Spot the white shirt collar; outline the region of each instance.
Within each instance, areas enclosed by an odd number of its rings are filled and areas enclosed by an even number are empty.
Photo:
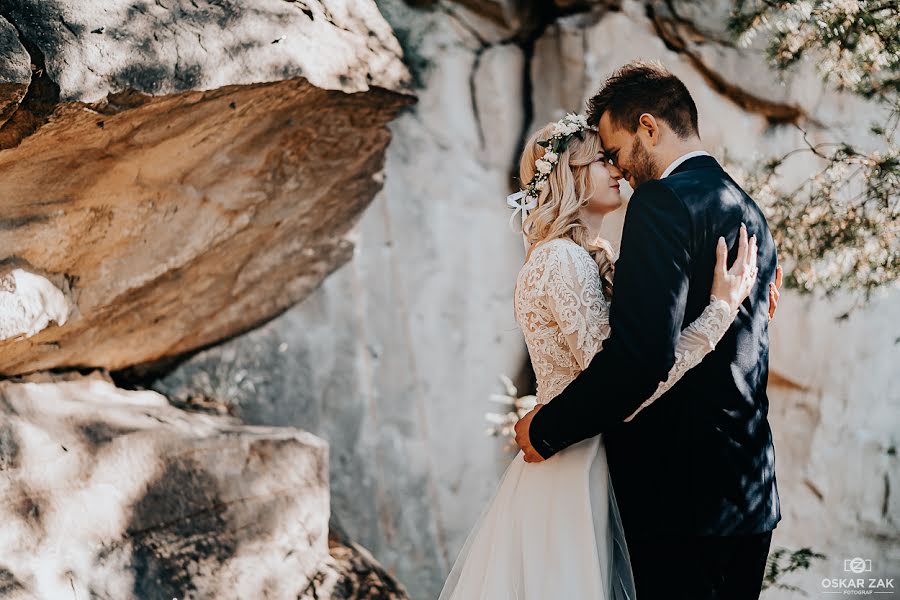
[[[699,150],[687,153],[674,160],[665,170],[661,176],[660,179],[667,177],[681,164],[689,159],[699,156],[711,156],[707,151]]]

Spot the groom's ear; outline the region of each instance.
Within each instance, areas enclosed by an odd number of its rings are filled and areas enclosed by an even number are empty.
[[[643,133],[649,145],[654,146],[659,142],[660,134],[659,123],[653,115],[649,113],[642,113],[639,118],[639,132]]]

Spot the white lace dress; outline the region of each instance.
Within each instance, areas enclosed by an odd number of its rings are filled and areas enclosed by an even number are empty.
[[[521,450],[503,474],[493,496],[471,530],[444,585],[439,600],[633,600],[635,595],[627,551],[609,476],[602,435],[578,442],[540,463],[525,463]],[[601,290],[599,268],[588,252],[570,240],[555,239],[536,247],[518,275],[515,296],[515,316],[523,331],[536,376],[538,402],[548,403],[589,364],[609,334],[609,304]],[[700,317],[683,330],[675,350],[676,360],[667,380],[626,421],[663,394],[717,344],[735,317],[727,303],[713,298]]]

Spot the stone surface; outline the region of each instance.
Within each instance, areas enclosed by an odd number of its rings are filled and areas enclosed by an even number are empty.
[[[181,598],[295,598],[308,587],[328,556],[328,446],[314,435],[292,428],[247,426],[232,418],[184,412],[170,406],[164,397],[152,391],[124,391],[98,375],[58,381],[0,382],[0,508],[4,525],[0,541],[0,568],[3,597],[41,598],[100,597],[141,600]]]
[[[0,130],[0,191],[3,213],[0,241],[8,260],[43,277],[65,292],[72,314],[65,326],[52,326],[27,339],[0,343],[0,373],[14,374],[70,365],[120,368],[195,349],[252,328],[304,298],[328,273],[351,257],[352,245],[345,235],[382,185],[381,171],[389,133],[385,126],[412,97],[404,92],[407,72],[399,58],[399,46],[373,4],[330,1],[298,3],[271,0],[248,7],[186,1],[163,3],[91,2],[75,10],[69,2],[7,2],[0,13],[17,26],[38,70],[20,107]]]
[[[326,598],[330,600],[408,600],[409,597],[401,584],[396,579],[386,572],[368,551],[352,541],[339,529],[332,528],[328,538],[329,558],[324,561],[308,587],[296,600],[322,600]]]
[[[43,63],[46,76],[58,85],[59,102],[99,102],[109,95],[126,89],[157,96],[195,90],[210,90],[226,86],[273,82],[303,77],[316,87],[352,92],[366,91],[373,85],[396,90],[405,88],[409,74],[400,60],[400,48],[389,25],[384,20],[373,2],[354,0],[261,0],[250,4],[229,0],[78,0],[4,0],[0,14],[20,31],[20,36]]]
[[[771,328],[771,359],[777,375],[769,383],[770,411],[776,450],[776,463],[784,517],[776,530],[773,545],[793,548],[810,547],[828,556],[826,560],[816,561],[808,572],[786,579],[815,597],[823,592],[822,579],[855,576],[844,569],[844,560],[861,557],[872,561],[872,571],[865,574],[865,578],[895,578],[895,586],[900,580],[900,461],[897,454],[900,428],[900,330],[900,293],[893,291],[845,319],[838,318],[849,303],[820,301],[788,293]],[[768,598],[794,598],[786,593],[772,593]]]
[[[26,50],[19,41],[17,32],[11,23],[0,19],[0,125],[1,127],[16,110],[27,92],[31,79],[30,58]]]
[[[17,268],[0,277],[0,341],[21,336],[30,337],[47,327],[52,320],[59,326],[64,325],[68,319],[69,307],[63,292],[44,277]]]

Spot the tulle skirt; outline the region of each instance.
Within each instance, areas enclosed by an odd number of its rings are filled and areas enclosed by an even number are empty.
[[[496,491],[471,530],[445,582],[438,600],[635,600],[634,584],[625,540],[608,471],[605,448],[600,435],[572,445],[540,463],[525,463],[521,450],[502,475]]]

